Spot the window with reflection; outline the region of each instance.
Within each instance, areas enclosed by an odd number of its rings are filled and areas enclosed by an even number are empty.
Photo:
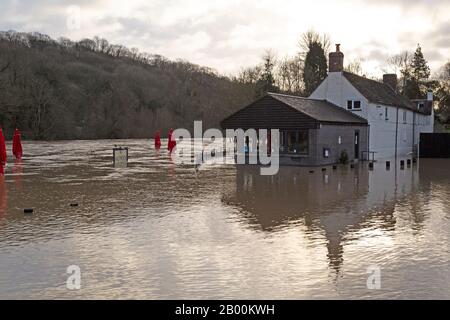
[[[284,131],[280,131],[280,139],[281,137],[280,146],[280,152],[283,153],[298,154],[307,155],[309,150],[308,151],[309,145],[309,137],[308,130],[288,130]]]

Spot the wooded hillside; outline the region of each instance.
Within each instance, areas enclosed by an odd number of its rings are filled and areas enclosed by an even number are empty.
[[[24,138],[35,139],[70,139],[137,138],[151,137],[156,129],[162,130],[163,136],[170,127],[192,129],[194,120],[203,120],[204,127],[218,127],[221,120],[255,98],[254,87],[222,76],[213,70],[183,61],[171,61],[161,56],[144,53],[118,45],[110,45],[106,39],[95,38],[74,42],[64,38],[56,40],[39,33],[10,32],[0,32],[0,123],[9,139],[15,124],[22,129]]]

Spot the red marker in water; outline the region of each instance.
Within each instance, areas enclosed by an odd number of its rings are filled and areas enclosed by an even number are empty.
[[[171,129],[169,130],[168,139],[168,149],[171,154],[176,145],[176,142],[174,138],[173,140],[173,131],[175,130]]]
[[[2,128],[0,128],[0,166],[4,166],[5,165],[7,160],[6,147],[5,141],[3,133]]]
[[[161,145],[161,141],[160,132],[158,131],[156,131],[154,139],[155,141],[155,147],[156,149],[160,149]]]
[[[20,129],[15,129],[13,140],[13,154],[16,158],[17,159],[21,159],[23,155],[23,152],[21,140],[21,134],[19,130]]]

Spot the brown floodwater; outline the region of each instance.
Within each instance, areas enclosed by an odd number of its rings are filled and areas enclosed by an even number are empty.
[[[380,161],[371,172],[366,163],[357,164],[355,168],[340,165],[337,170],[314,168],[282,167],[276,176],[261,176],[255,166],[204,165],[197,173],[192,166],[174,164],[163,149],[158,155],[152,148],[150,141],[140,140],[101,141],[29,142],[24,143],[25,157],[22,162],[8,162],[5,177],[0,177],[0,298],[51,299],[105,299],[221,299],[406,298],[419,299],[450,298],[450,159],[424,159],[403,169],[393,163],[389,171]],[[130,148],[130,167],[123,169],[112,168],[112,148],[116,143]],[[72,264],[81,268],[81,290],[67,290],[67,268]],[[381,286],[380,290],[367,288],[368,270],[372,265],[381,268]],[[34,208],[34,214],[24,214],[24,208]]]

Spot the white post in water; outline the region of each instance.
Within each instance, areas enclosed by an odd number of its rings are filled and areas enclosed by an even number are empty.
[[[126,168],[128,165],[128,149],[126,146],[125,148],[119,147],[115,147],[113,150],[113,163],[115,168]]]

